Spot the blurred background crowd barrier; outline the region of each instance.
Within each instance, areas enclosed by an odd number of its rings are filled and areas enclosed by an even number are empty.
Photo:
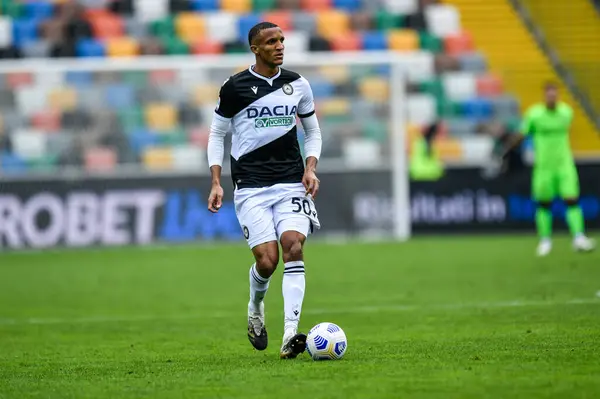
[[[246,32],[256,23],[267,19],[284,28],[287,55],[297,60],[348,54],[349,62],[293,67],[310,81],[323,132],[322,179],[326,183],[319,203],[324,224],[323,234],[390,236],[394,214],[392,160],[395,115],[402,114],[407,173],[411,176],[409,195],[413,233],[532,229],[533,206],[529,198],[529,166],[534,155],[529,141],[500,167],[491,168],[493,155],[518,128],[524,108],[542,99],[542,84],[549,79],[559,83],[562,98],[576,110],[571,142],[581,166],[584,213],[591,227],[599,225],[600,191],[596,158],[600,153],[600,14],[595,1],[489,0],[128,0],[0,1],[0,248],[100,245],[243,238],[230,202],[217,217],[204,210],[208,186],[206,155],[208,132],[220,85],[229,76],[251,64]],[[404,79],[402,105],[395,110],[390,64],[349,61],[386,51],[403,57]]]

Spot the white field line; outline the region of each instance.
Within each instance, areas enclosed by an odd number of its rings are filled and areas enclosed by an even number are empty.
[[[421,305],[385,305],[363,306],[341,309],[309,308],[302,311],[306,315],[316,315],[357,314],[388,312],[405,312],[446,310],[451,311],[497,309],[535,307],[546,307],[571,305],[600,305],[600,299],[575,299],[560,301],[524,301],[520,300],[500,302],[464,303]],[[200,314],[145,315],[79,317],[69,318],[0,318],[0,325],[36,325],[101,323],[150,321],[187,320],[213,318],[219,318],[240,317],[240,312],[208,312]]]

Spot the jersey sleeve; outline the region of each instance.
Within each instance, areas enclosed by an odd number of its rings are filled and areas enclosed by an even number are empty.
[[[315,114],[315,110],[314,99],[312,89],[308,81],[303,77],[301,77],[302,86],[303,94],[299,102],[298,109],[298,116],[301,118],[307,118]]]
[[[215,113],[220,116],[227,119],[231,119],[235,114],[235,108],[236,94],[234,85],[233,81],[230,77],[229,79],[225,81],[220,90],[216,108]]]
[[[526,136],[529,136],[533,131],[534,127],[535,113],[535,109],[533,108],[529,108],[524,115],[520,128],[520,133]]]

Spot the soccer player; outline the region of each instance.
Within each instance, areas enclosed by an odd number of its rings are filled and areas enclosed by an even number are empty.
[[[569,132],[573,116],[573,111],[571,107],[558,99],[558,86],[550,81],[544,85],[544,102],[531,106],[526,112],[521,128],[521,133],[511,147],[519,145],[526,136],[532,137],[535,157],[532,180],[532,190],[534,199],[537,203],[536,222],[538,233],[540,240],[537,250],[538,256],[547,256],[551,251],[552,216],[551,207],[552,201],[558,196],[563,199],[567,206],[566,218],[570,231],[573,236],[573,248],[578,251],[590,251],[594,249],[594,243],[584,235],[584,219],[579,203],[580,188],[578,174],[570,147]]]
[[[265,322],[264,298],[271,278],[279,262],[279,244],[281,248],[284,267],[282,289],[284,304],[284,332],[280,354],[280,358],[295,358],[306,349],[306,334],[297,332],[305,290],[305,267],[303,259],[303,249],[307,236],[320,226],[313,199],[319,190],[319,181],[315,173],[322,146],[321,132],[315,113],[312,90],[307,80],[295,72],[281,68],[284,57],[284,34],[276,24],[262,21],[248,32],[249,47],[255,56],[255,64],[226,80],[221,88],[209,135],[208,157],[212,178],[212,186],[208,200],[208,209],[217,213],[222,204],[223,192],[221,185],[221,176],[225,134],[232,127],[231,172],[234,188],[234,202],[236,214],[255,261],[249,271],[250,297],[248,305],[248,338],[256,350],[267,349],[268,338]],[[305,133],[304,147],[306,160],[304,165],[297,137],[296,116],[300,117]]]

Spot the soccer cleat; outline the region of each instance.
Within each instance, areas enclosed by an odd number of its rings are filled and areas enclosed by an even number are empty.
[[[248,314],[248,338],[250,342],[254,348],[261,351],[266,349],[268,345],[268,335],[266,330],[265,323],[264,302],[261,302],[260,308],[258,312],[253,311],[249,305]]]
[[[542,257],[546,256],[550,253],[552,249],[552,245],[550,241],[546,240],[542,240],[538,245],[537,250],[537,256]]]
[[[590,239],[585,236],[579,236],[574,239],[573,243],[573,247],[575,251],[582,252],[590,252],[594,250],[595,249],[595,245],[594,241]]]
[[[280,359],[291,359],[295,358],[300,354],[304,352],[306,348],[306,344],[307,336],[302,333],[298,333],[294,330],[289,329],[285,331],[281,349],[280,354]]]

